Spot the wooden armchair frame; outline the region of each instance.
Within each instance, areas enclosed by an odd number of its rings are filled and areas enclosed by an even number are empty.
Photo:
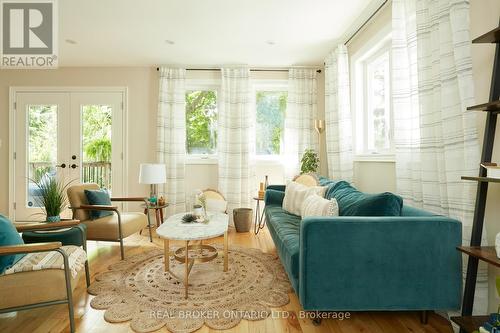
[[[124,254],[123,237],[121,221],[121,214],[117,206],[99,205],[81,205],[78,207],[71,207],[74,217],[76,210],[97,211],[110,211],[117,214],[118,222],[118,230],[119,236],[118,240],[110,239],[105,241],[112,241],[120,243],[120,249],[121,259],[124,260]],[[149,200],[145,197],[115,197],[110,199],[113,202],[143,202],[147,205]],[[150,241],[152,242],[152,238],[151,223],[149,214],[145,214],[147,215]]]

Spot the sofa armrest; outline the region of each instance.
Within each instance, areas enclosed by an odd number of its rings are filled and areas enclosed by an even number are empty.
[[[267,189],[265,193],[265,204],[266,206],[271,205],[280,205],[281,207],[284,198],[285,192],[271,189]]]
[[[273,190],[280,191],[284,192],[286,188],[286,185],[267,185],[269,186],[265,189],[267,190],[271,189]]]
[[[456,249],[462,242],[460,222],[443,216],[425,216],[419,217],[326,217],[306,218],[300,223],[299,294],[301,303],[305,310],[342,310],[346,311],[391,310],[447,310],[460,308],[462,286],[462,257]]]

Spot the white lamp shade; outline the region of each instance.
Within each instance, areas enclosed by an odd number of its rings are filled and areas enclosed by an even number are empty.
[[[166,168],[165,164],[140,164],[139,184],[161,184],[166,183]]]

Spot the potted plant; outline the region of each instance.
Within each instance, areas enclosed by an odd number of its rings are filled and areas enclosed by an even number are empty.
[[[55,222],[61,220],[60,214],[67,206],[68,202],[66,194],[66,190],[70,183],[66,183],[54,176],[45,175],[38,180],[30,179],[34,183],[38,190],[39,195],[35,197],[37,204],[43,209],[47,222]]]
[[[315,173],[318,171],[319,165],[319,158],[317,153],[312,149],[306,149],[302,157],[301,162],[301,174],[306,173]]]

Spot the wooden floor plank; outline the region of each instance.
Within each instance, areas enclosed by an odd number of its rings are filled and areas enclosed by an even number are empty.
[[[421,325],[417,312],[377,312],[351,313],[351,319],[323,319],[321,326],[315,326],[310,319],[303,318],[299,301],[295,293],[290,293],[290,303],[282,307],[273,310],[282,312],[275,312],[273,316],[261,321],[248,321],[244,320],[234,328],[223,332],[231,333],[278,332],[306,333],[452,333],[451,325],[443,318],[431,313],[428,325]],[[69,323],[66,304],[56,306],[19,312],[7,318],[0,316],[0,332],[30,333],[34,332],[47,333],[69,332]],[[95,310],[90,307],[90,302],[93,296],[86,294],[85,280],[81,279],[74,293],[74,301],[77,332],[108,333],[132,332],[128,323],[115,324],[107,323],[103,317],[104,311]],[[89,248],[89,257],[92,281],[97,273],[106,271],[109,265],[120,260],[119,244],[106,242],[88,242]],[[237,233],[231,228],[229,235],[230,245],[258,248],[265,252],[276,254],[274,245],[266,227],[257,236],[252,233]],[[126,257],[146,251],[156,246],[163,247],[163,242],[158,238],[154,237],[154,244],[150,243],[147,231],[140,235],[133,235],[125,240]],[[203,326],[198,332],[206,333],[221,332]],[[177,242],[171,242],[171,246],[177,246],[182,244]],[[222,243],[222,237],[212,242]],[[168,332],[166,327],[157,332]],[[285,317],[284,313],[290,314]]]

